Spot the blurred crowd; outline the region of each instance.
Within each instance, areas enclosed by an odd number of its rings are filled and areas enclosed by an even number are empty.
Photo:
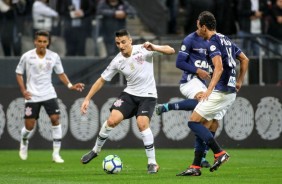
[[[21,45],[22,35],[26,35],[32,37],[36,31],[42,29],[50,31],[52,36],[55,36],[63,38],[65,43],[66,56],[85,56],[86,39],[89,37],[94,37],[93,32],[93,25],[97,19],[95,18],[99,17],[100,25],[100,34],[103,38],[105,43],[108,55],[114,54],[115,50],[114,39],[113,35],[114,31],[126,27],[126,17],[132,17],[136,14],[134,8],[125,1],[121,0],[0,0],[0,33],[3,52],[5,56],[18,56],[22,53]]]
[[[130,5],[131,0],[126,1],[124,0],[0,0],[0,36],[2,49],[5,56],[18,56],[22,54],[22,35],[26,35],[32,37],[34,32],[38,30],[43,29],[50,31],[52,35],[64,39],[65,56],[85,56],[86,39],[89,37],[96,41],[98,37],[102,37],[108,55],[112,55],[117,52],[114,42],[114,31],[126,27],[126,19],[136,17],[137,13],[134,7]],[[166,8],[168,13],[167,26],[167,35],[184,35],[194,31],[197,28],[195,22],[200,12],[207,10],[215,14],[217,21],[217,31],[227,35],[250,36],[254,35],[267,34],[278,40],[282,41],[282,0],[158,0]],[[277,45],[272,46],[278,53],[282,53],[282,46]],[[100,20],[99,28],[94,30],[97,20]],[[182,14],[184,21],[179,23],[179,18]],[[252,43],[243,43],[253,47]],[[257,40],[263,43],[263,40]]]

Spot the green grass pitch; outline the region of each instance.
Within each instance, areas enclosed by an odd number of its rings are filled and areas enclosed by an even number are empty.
[[[157,160],[161,168],[159,173],[151,175],[147,174],[146,169],[147,160],[143,149],[103,149],[99,156],[86,165],[80,163],[81,156],[89,150],[62,150],[61,154],[65,161],[65,164],[56,164],[51,162],[51,150],[30,150],[28,160],[24,161],[20,160],[17,150],[0,150],[0,184],[101,184],[140,184],[168,184],[185,183],[194,184],[253,184],[282,183],[282,149],[227,149],[231,157],[230,160],[223,165],[216,171],[212,173],[207,169],[202,169],[202,176],[198,177],[177,177],[176,174],[184,170],[187,166],[191,164],[193,157],[193,149],[156,149]],[[102,159],[109,154],[116,154],[120,156],[123,162],[123,170],[118,174],[106,174],[102,169]],[[213,159],[210,151],[207,159],[212,162]]]

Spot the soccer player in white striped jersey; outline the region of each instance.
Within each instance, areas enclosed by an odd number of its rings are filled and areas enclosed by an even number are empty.
[[[155,156],[154,139],[152,132],[149,125],[150,120],[154,111],[157,99],[157,91],[154,77],[153,62],[153,56],[156,54],[174,54],[175,50],[171,47],[167,45],[157,45],[149,42],[139,45],[132,45],[132,39],[127,30],[120,30],[115,33],[115,39],[116,45],[121,52],[114,58],[98,80],[93,85],[85,99],[81,107],[82,113],[86,113],[90,100],[102,87],[106,81],[110,81],[118,72],[124,75],[127,82],[127,85],[116,101],[115,101],[110,109],[111,111],[110,115],[101,128],[94,147],[91,151],[82,156],[81,161],[85,165],[98,155],[113,128],[117,126],[122,120],[130,118],[134,116],[136,117],[139,130],[142,136],[146,154],[148,159],[147,172],[150,174],[157,173],[159,169],[159,165],[157,164]]]
[[[20,88],[20,90],[25,100],[25,125],[21,131],[21,136],[19,156],[22,160],[26,160],[28,157],[28,148],[29,138],[39,116],[41,106],[43,106],[50,118],[52,125],[53,147],[52,160],[56,163],[63,163],[64,161],[59,153],[61,148],[62,130],[59,121],[59,117],[60,111],[57,100],[57,95],[51,81],[53,69],[61,81],[71,90],[82,91],[84,88],[84,84],[79,83],[72,85],[64,71],[60,58],[58,54],[48,49],[50,38],[49,32],[40,30],[35,33],[34,44],[36,48],[26,52],[22,56],[16,70],[16,79]],[[26,84],[25,86],[23,76],[26,71]]]

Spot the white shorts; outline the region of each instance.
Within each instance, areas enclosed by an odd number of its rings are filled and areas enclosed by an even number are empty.
[[[194,99],[197,93],[206,91],[207,89],[207,88],[204,83],[197,78],[194,78],[192,79],[188,82],[180,85],[180,91],[186,98],[190,99]]]
[[[228,109],[232,105],[236,98],[236,93],[226,93],[215,91],[213,91],[208,98],[208,100],[202,101],[201,100],[195,108],[195,111],[208,121],[213,119],[220,120],[221,120],[226,113]]]

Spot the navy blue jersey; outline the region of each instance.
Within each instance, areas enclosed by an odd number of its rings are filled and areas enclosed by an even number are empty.
[[[222,57],[223,72],[218,82],[215,87],[215,90],[219,91],[228,92],[236,92],[236,60],[237,56],[241,53],[241,51],[229,38],[224,35],[217,33],[211,37],[209,41],[208,54],[210,58],[212,58],[218,55]],[[210,64],[212,68],[213,70],[214,68],[212,62]]]
[[[195,32],[193,32],[184,38],[179,52],[177,57],[176,64],[177,68],[183,70],[183,74],[180,83],[185,83],[195,77],[197,77],[196,72],[197,68],[200,68],[204,70],[208,71],[209,67],[207,60],[207,53],[208,41],[206,41]],[[199,78],[201,81],[205,83],[206,82]]]

